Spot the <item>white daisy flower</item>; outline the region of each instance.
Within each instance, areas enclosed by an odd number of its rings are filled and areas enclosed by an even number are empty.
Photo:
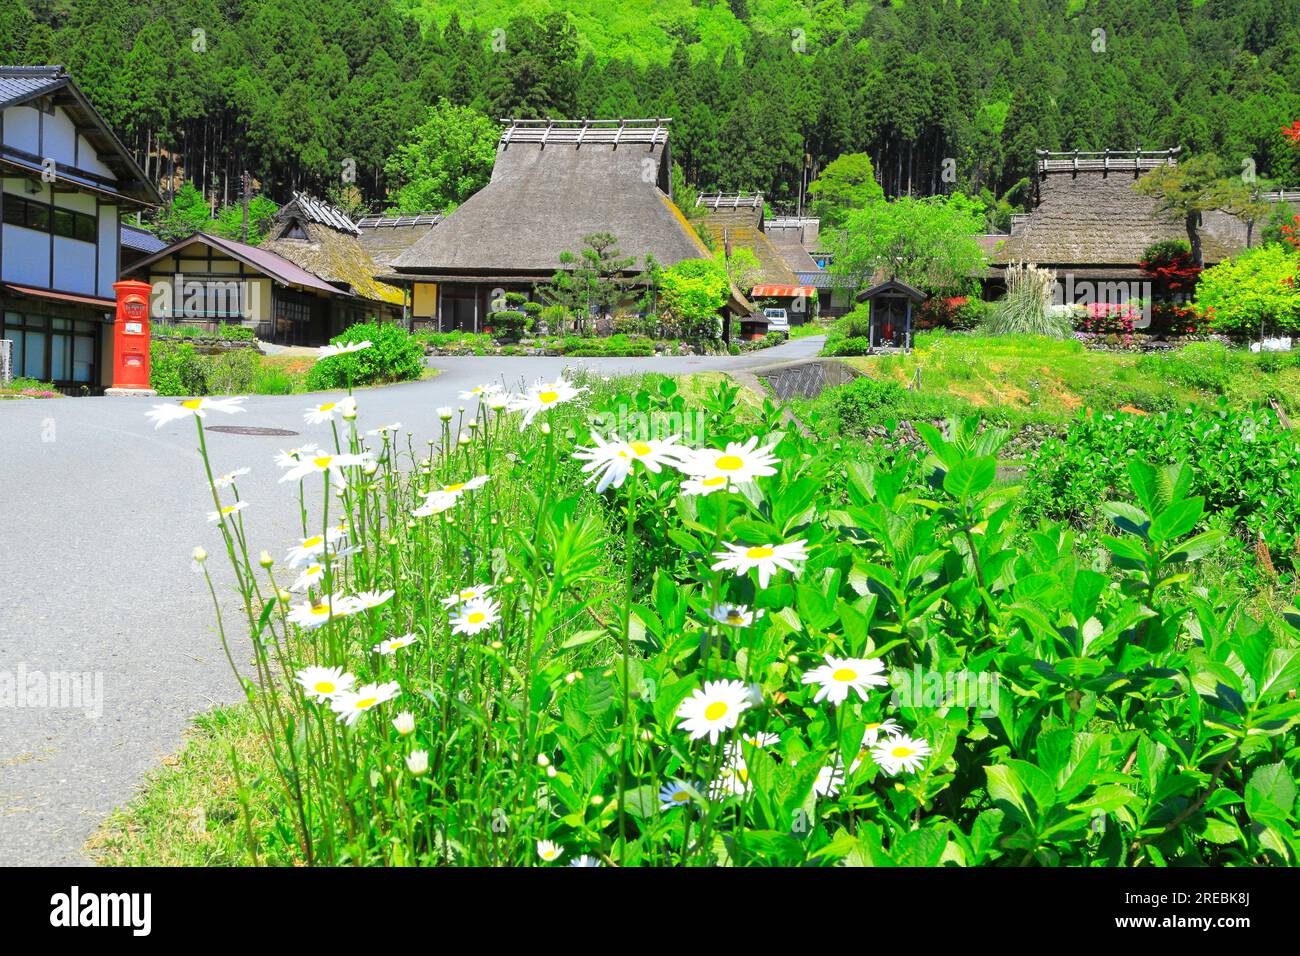
[[[305,458],[315,455],[319,448],[314,442],[305,445],[285,451],[281,450],[275,457],[275,463],[282,468],[291,467],[299,463]]]
[[[286,564],[290,567],[295,567],[324,553],[329,543],[326,535],[314,535],[309,537],[301,539],[299,544],[288,551],[286,558]]]
[[[354,353],[370,348],[372,344],[369,340],[340,344],[330,344],[320,347],[317,358],[318,362],[324,359],[340,355]]]
[[[345,418],[351,418],[356,416],[357,405],[355,399],[350,396],[346,396],[336,401],[328,402],[313,406],[305,410],[304,419],[307,424],[315,425],[332,421],[337,413]]]
[[[734,627],[746,627],[752,625],[755,620],[762,617],[765,612],[761,609],[753,611],[747,606],[724,604],[716,606],[711,610],[710,615],[718,623]]]
[[[751,706],[748,685],[738,680],[707,681],[703,689],[697,689],[678,708],[676,716],[682,720],[682,727],[693,740],[708,736],[711,744],[716,744],[720,735],[736,726],[742,713]]]
[[[458,497],[465,492],[476,490],[484,486],[490,479],[490,475],[480,475],[466,481],[448,484],[429,492],[420,493],[426,497],[439,494],[450,494]]]
[[[882,734],[892,737],[900,736],[903,730],[894,719],[888,719],[884,721],[869,723],[865,726],[861,745],[861,749],[868,749],[875,746],[880,740]]]
[[[318,666],[311,666],[299,671],[295,676],[295,681],[300,684],[309,696],[320,702],[328,701],[338,694],[349,692],[355,683],[355,676],[338,667],[329,668]]]
[[[659,791],[659,798],[661,802],[661,810],[667,810],[689,804],[696,796],[695,789],[681,780],[671,780],[662,786]]]
[[[756,748],[762,748],[780,743],[780,737],[776,734],[765,732],[760,732],[755,734],[742,734],[742,738],[744,742]]]
[[[361,714],[401,695],[401,687],[396,681],[382,684],[374,683],[363,685],[355,690],[334,697],[331,701],[331,709],[339,715],[339,721],[353,726]]]
[[[553,862],[559,859],[563,855],[564,849],[551,841],[547,840],[541,840],[537,842],[537,851],[539,858],[546,862]]]
[[[417,642],[418,638],[416,634],[410,633],[400,637],[383,640],[372,647],[372,651],[384,655],[392,655],[398,650],[412,645]]]
[[[401,422],[382,425],[374,429],[369,430],[366,434],[370,436],[379,436],[399,431],[401,427]]]
[[[781,461],[771,454],[779,440],[758,449],[758,437],[754,436],[743,444],[732,442],[723,450],[708,448],[696,450],[683,465],[683,470],[701,479],[721,479],[723,484],[729,481],[733,484],[750,482],[757,478],[776,474],[775,465]]]
[[[449,422],[454,415],[454,410],[449,406],[442,406],[437,408],[436,412],[440,420]]]
[[[216,477],[213,481],[214,485],[219,488],[227,488],[232,486],[238,478],[242,477],[250,473],[250,469],[248,467],[237,469]]]
[[[489,409],[495,413],[501,413],[507,411],[517,397],[504,390],[490,393],[485,400]]]
[[[460,399],[465,400],[479,399],[481,400],[494,393],[502,391],[502,385],[495,383],[485,383],[468,390],[462,391],[459,394]]]
[[[482,584],[464,588],[441,599],[442,607],[451,608],[465,602],[486,599],[493,589],[491,584]]]
[[[303,570],[290,586],[289,590],[297,592],[306,591],[312,586],[323,581],[325,569],[321,563],[314,563]]]
[[[415,776],[421,776],[427,773],[429,769],[429,756],[427,750],[413,750],[406,758],[406,764],[410,773]]]
[[[650,472],[659,473],[664,465],[678,467],[689,454],[688,450],[675,446],[679,436],[671,436],[665,439],[655,439],[624,441],[613,433],[608,442],[593,430],[591,436],[595,444],[591,447],[580,447],[573,452],[574,458],[588,462],[582,468],[583,473],[591,473],[588,482],[598,481],[595,491],[602,494],[608,487],[621,488],[634,463],[639,463]]]
[[[717,475],[711,476],[692,476],[683,481],[680,487],[680,494],[688,496],[704,496],[716,491],[724,490],[728,484],[725,477]]]
[[[208,411],[216,411],[230,414],[247,411],[240,405],[247,399],[243,397],[223,398],[202,397],[183,401],[175,404],[156,405],[145,415],[154,420],[156,429],[169,422],[190,417],[205,418]]]
[[[823,766],[820,770],[813,786],[814,793],[819,796],[831,798],[837,796],[845,781],[846,777],[841,761],[837,759],[836,764]]]
[[[921,768],[932,751],[929,744],[925,740],[912,738],[904,733],[886,740],[878,742],[871,753],[873,759],[885,773],[891,776],[896,775],[901,771],[915,772]]]
[[[450,620],[453,633],[471,635],[479,633],[489,628],[500,620],[500,607],[497,601],[482,599],[474,599],[461,604],[452,614]]]
[[[718,776],[710,785],[709,796],[711,800],[721,800],[728,796],[743,796],[750,791],[752,787],[746,763],[738,748],[731,748],[728,758],[719,769]]]
[[[288,621],[308,629],[319,627],[331,620],[342,618],[356,613],[359,609],[352,598],[340,593],[323,597],[315,603],[305,603],[292,607],[287,616]]]
[[[603,865],[599,859],[590,855],[584,854],[571,861],[568,865],[570,867],[599,867]]]
[[[380,607],[395,595],[395,590],[371,590],[369,591],[360,591],[355,594],[353,599],[361,610],[370,610]]]
[[[395,730],[401,736],[408,736],[414,732],[415,728],[415,719],[413,714],[408,711],[401,711],[392,722]]]
[[[218,522],[225,518],[229,518],[240,512],[248,507],[248,502],[242,500],[223,507],[218,511],[208,512],[208,522]]]
[[[713,557],[721,559],[712,566],[713,570],[732,570],[739,576],[745,576],[751,568],[758,569],[759,588],[766,588],[772,576],[779,567],[796,574],[799,572],[794,563],[806,561],[808,557],[805,547],[806,539],[801,539],[790,543],[751,546],[723,543],[724,551],[715,552]]]
[[[344,477],[346,468],[363,466],[372,459],[368,454],[337,454],[319,453],[313,456],[304,458],[287,470],[280,478],[281,482],[299,480],[311,474],[329,473],[336,483],[340,483]]]
[[[522,395],[513,399],[509,406],[512,410],[525,412],[520,427],[521,432],[527,427],[538,413],[544,411],[571,400],[586,388],[576,387],[562,377],[553,382],[549,383],[539,381]]]
[[[434,516],[449,510],[459,502],[459,495],[438,490],[424,494],[425,503],[411,512],[412,516],[417,518]]]
[[[888,684],[883,662],[879,659],[836,658],[828,654],[825,658],[826,663],[806,672],[802,677],[802,683],[821,685],[814,698],[814,702],[828,701],[832,704],[842,704],[847,698],[850,690],[854,691],[863,702],[867,699],[867,688],[871,686],[883,686]]]

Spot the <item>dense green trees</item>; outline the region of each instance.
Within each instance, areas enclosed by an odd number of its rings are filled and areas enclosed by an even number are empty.
[[[400,145],[384,167],[391,187],[390,203],[395,212],[406,214],[428,211],[450,211],[487,183],[494,163],[499,132],[497,125],[482,114],[468,107],[456,107],[443,97],[429,112],[427,120],[410,132],[408,141]]]
[[[1300,7],[1292,0],[997,0],[801,3],[796,0],[598,0],[566,15],[563,0],[538,0],[520,17],[518,3],[494,0],[435,5],[431,0],[235,0],[0,0],[0,61],[63,62],[160,183],[191,179],[218,207],[234,202],[245,167],[268,196],[283,201],[295,187],[328,194],[353,185],[372,207],[385,208],[396,182],[388,163],[441,97],[487,116],[671,116],[674,154],[687,179],[704,189],[760,190],[781,206],[791,205],[832,159],[846,153],[865,153],[889,196],[963,192],[1002,197],[1031,170],[1034,149],[1184,146],[1190,153],[1217,152],[1233,170],[1249,159],[1258,174],[1290,187],[1300,184],[1300,157],[1276,133],[1300,113]]]

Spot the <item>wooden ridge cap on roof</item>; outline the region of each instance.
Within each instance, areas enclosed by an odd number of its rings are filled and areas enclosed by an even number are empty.
[[[659,145],[667,142],[671,118],[629,119],[587,119],[563,120],[500,118],[503,130],[499,143],[499,147],[506,148],[513,143],[554,144],[571,144],[579,147],[585,144],[604,144],[608,145],[637,144]]]

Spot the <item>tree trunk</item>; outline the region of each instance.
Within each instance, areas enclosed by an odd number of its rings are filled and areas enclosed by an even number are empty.
[[[1199,230],[1201,218],[1200,212],[1196,210],[1190,210],[1186,215],[1185,224],[1190,246],[1193,261],[1198,268],[1204,268],[1203,252]]]

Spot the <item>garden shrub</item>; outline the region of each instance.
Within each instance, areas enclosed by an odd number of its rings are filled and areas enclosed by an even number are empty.
[[[1262,328],[1265,334],[1300,333],[1300,266],[1294,250],[1278,243],[1247,250],[1204,271],[1197,286],[1196,307],[1216,333],[1257,339]]]
[[[518,342],[532,326],[532,319],[525,313],[521,311],[506,310],[489,313],[485,324],[491,327],[493,337],[502,342]]]
[[[906,391],[895,383],[861,376],[831,392],[830,408],[839,423],[840,431],[846,434],[865,434],[869,427],[893,416],[902,405],[906,397]]]
[[[871,354],[871,344],[869,339],[865,337],[839,338],[828,338],[823,350],[823,354],[834,356],[861,356]]]
[[[360,323],[350,327],[330,341],[336,345],[370,341],[370,347],[360,351],[335,356],[318,361],[308,374],[306,386],[311,392],[379,383],[418,379],[424,369],[423,350],[420,340],[395,323]]]
[[[256,383],[262,360],[261,354],[249,349],[238,349],[218,353],[205,357],[208,394],[247,394],[256,391]]]
[[[204,357],[188,342],[151,338],[150,349],[150,387],[163,396],[203,396],[208,394],[207,364]]]

